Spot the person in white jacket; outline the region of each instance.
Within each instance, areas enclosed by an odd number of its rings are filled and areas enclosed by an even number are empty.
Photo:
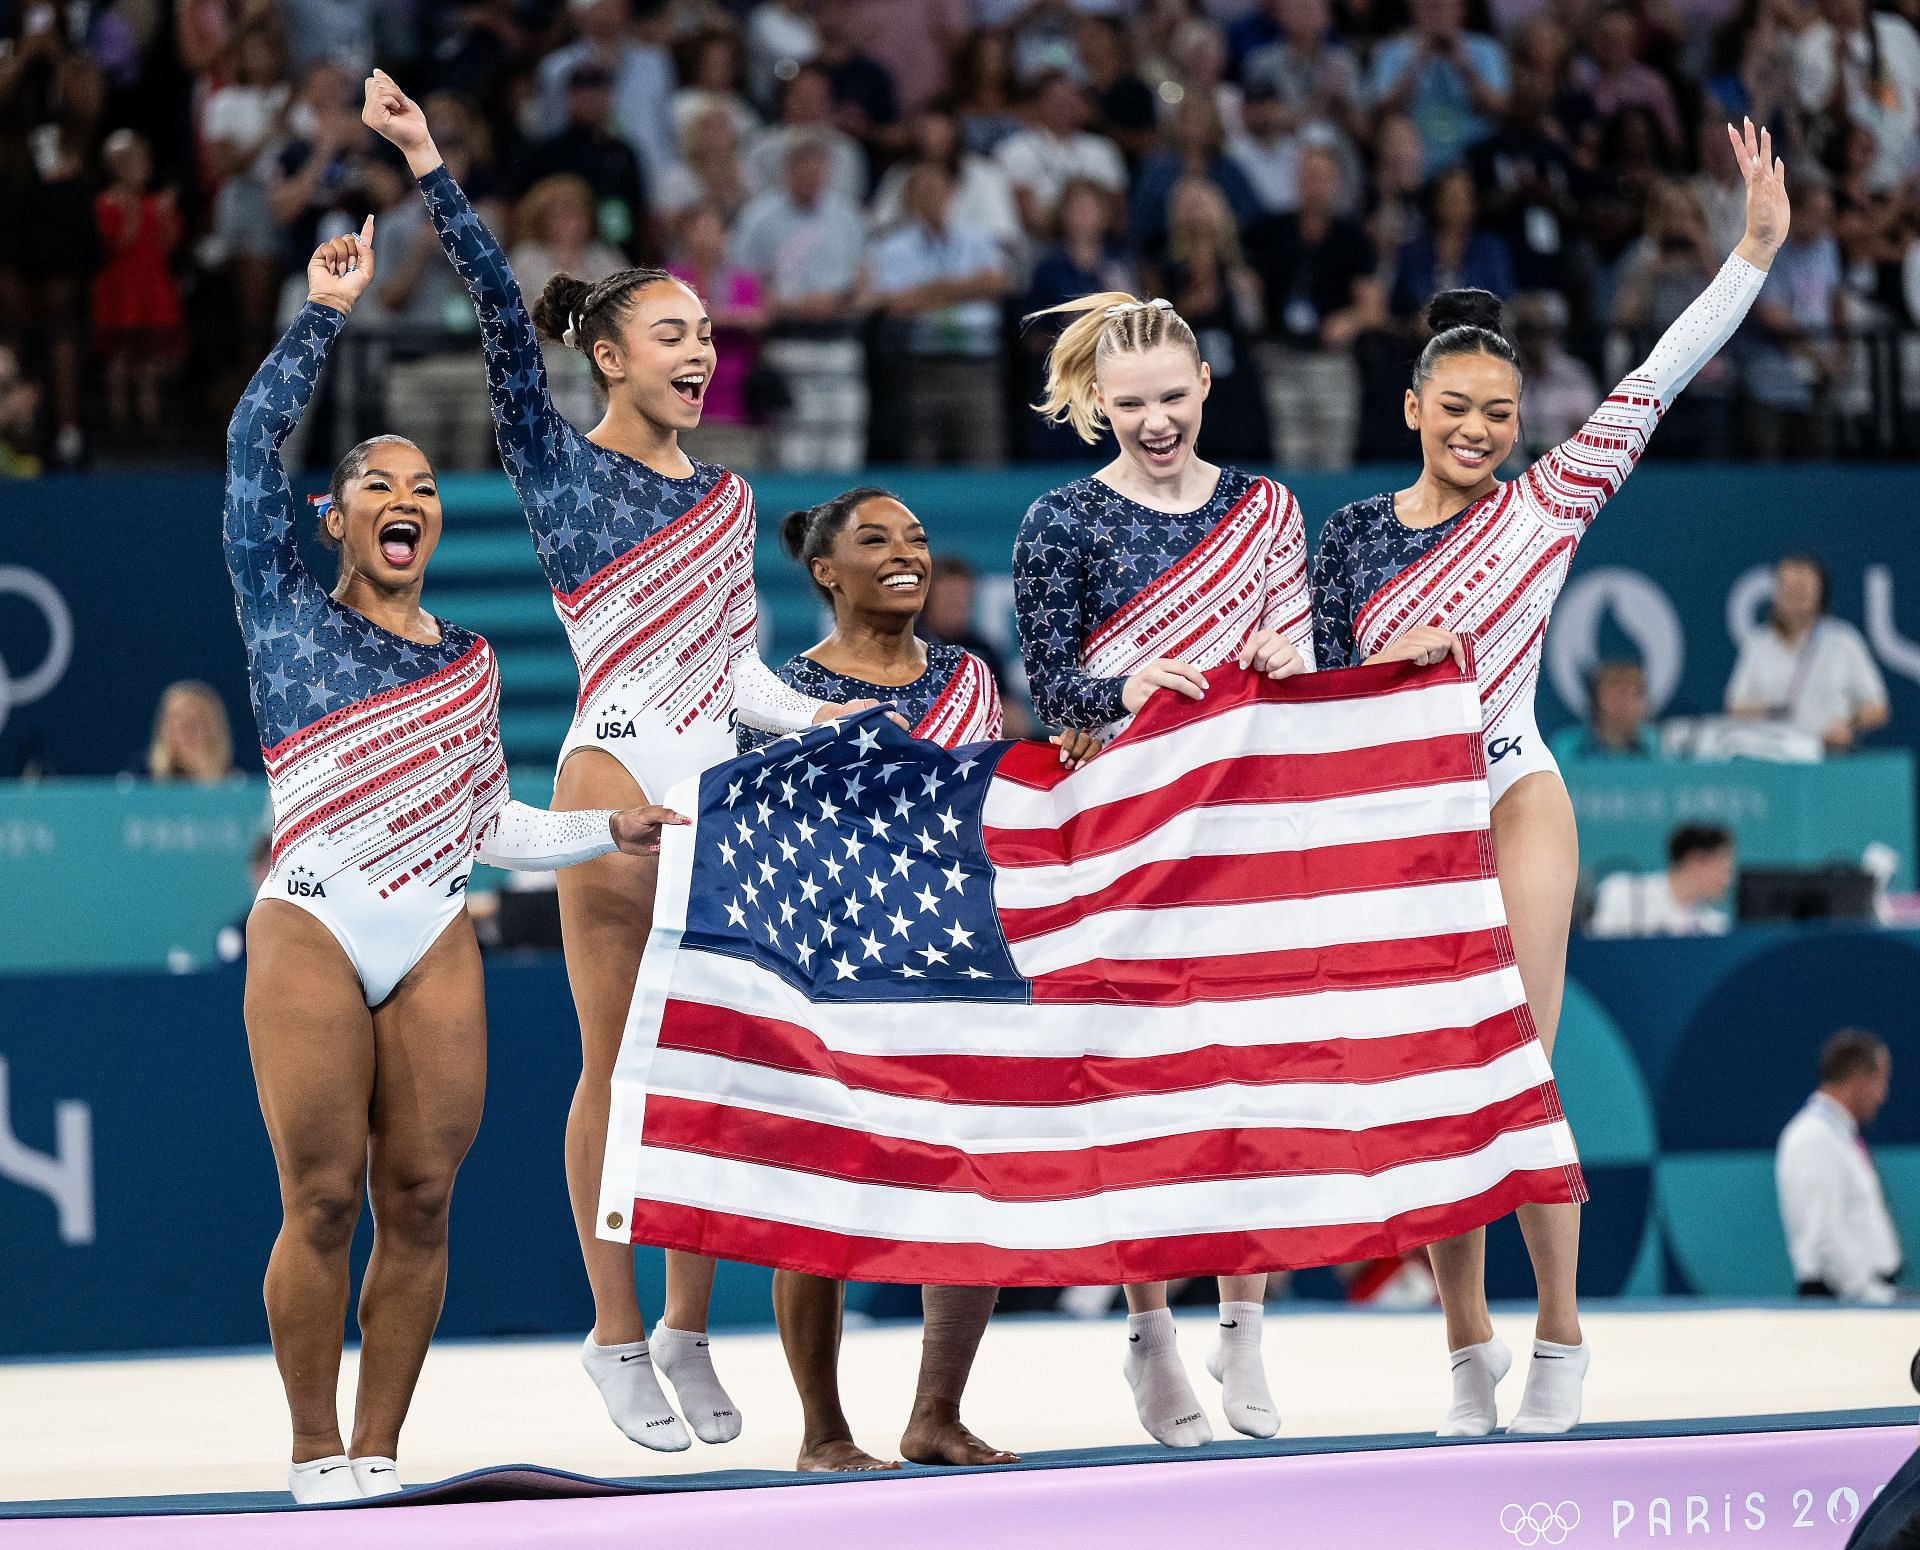
[[[1776,1179],[1782,1219],[1798,1291],[1803,1296],[1848,1298],[1878,1304],[1892,1303],[1902,1263],[1902,1247],[1861,1129],[1872,1123],[1887,1098],[1891,1072],[1890,1052],[1879,1036],[1857,1029],[1842,1029],[1829,1039],[1821,1052],[1819,1087],[1781,1133],[1776,1156]]]

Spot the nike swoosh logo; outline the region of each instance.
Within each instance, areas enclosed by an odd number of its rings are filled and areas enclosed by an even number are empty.
[[[1138,1343],[1142,1337],[1139,1334],[1135,1333],[1128,1336],[1131,1343]]]
[[[1228,1322],[1223,1322],[1218,1326],[1224,1329],[1232,1329],[1238,1327],[1238,1320]]]
[[[701,1349],[708,1348],[710,1341],[703,1339],[696,1341],[696,1348]]]
[[[1541,1353],[1535,1352],[1533,1358],[1535,1360],[1559,1360],[1566,1359],[1563,1355],[1547,1353]]]
[[[317,1472],[320,1476],[324,1476],[342,1469],[351,1467],[348,1465],[325,1466]]]
[[[396,1472],[394,1468],[373,1468],[368,1470],[369,1475],[391,1474]]]
[[[643,1358],[650,1353],[630,1353],[621,1355],[619,1359],[622,1364],[635,1360]]]
[[[1451,1370],[1456,1371],[1461,1367],[1467,1364],[1472,1358],[1463,1358],[1452,1364]]]

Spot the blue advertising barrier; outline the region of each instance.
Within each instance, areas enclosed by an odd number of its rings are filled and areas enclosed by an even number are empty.
[[[1768,561],[1786,549],[1815,548],[1829,562],[1835,614],[1861,627],[1891,685],[1893,725],[1874,740],[1911,746],[1920,736],[1920,641],[1920,551],[1899,539],[1915,476],[1902,466],[1763,467],[1663,464],[1655,453],[1606,508],[1587,538],[1548,635],[1540,724],[1549,733],[1582,710],[1585,673],[1598,659],[1631,654],[1646,663],[1654,714],[1717,710],[1737,646],[1765,599]],[[64,775],[109,774],[127,767],[144,744],[159,691],[172,678],[204,677],[224,696],[242,749],[252,743],[241,646],[219,548],[221,481],[213,474],[60,479],[8,486],[0,519],[0,776],[40,767]],[[501,474],[470,474],[442,481],[447,527],[429,586],[429,605],[493,638],[503,660],[509,757],[536,763],[556,746],[573,696],[572,668],[511,491]],[[986,472],[873,470],[854,475],[756,475],[753,481],[762,520],[758,557],[770,657],[777,661],[817,639],[821,614],[802,574],[780,554],[773,531],[783,512],[870,479],[892,484],[926,522],[937,551],[964,555],[982,573],[981,627],[1011,645],[1010,549],[1021,517],[1034,496],[1086,468],[1024,467]],[[1408,481],[1410,469],[1389,466],[1293,480],[1312,535],[1339,504]],[[85,516],[86,542],[74,542],[76,516]]]
[[[248,1344],[265,1340],[259,1283],[278,1222],[274,1173],[253,1092],[241,1019],[242,973],[232,970],[183,976],[25,977],[0,982],[0,1355]],[[1876,1155],[1906,1243],[1920,1245],[1920,1106],[1899,1097],[1920,1050],[1910,1004],[1920,976],[1920,933],[1768,930],[1663,942],[1577,943],[1555,1062],[1593,1195],[1586,1212],[1580,1281],[1589,1294],[1789,1295],[1792,1286],[1772,1197],[1771,1146],[1812,1085],[1819,1043],[1841,1024],[1873,1027],[1893,1045],[1896,1095],[1875,1131]],[[487,1115],[455,1196],[450,1290],[442,1330],[447,1336],[584,1331],[591,1316],[563,1186],[562,1131],[577,1068],[577,1037],[561,963],[548,957],[488,964],[491,1041]],[[714,1312],[721,1324],[767,1322],[767,1272],[723,1266]],[[1510,1221],[1491,1232],[1488,1285],[1496,1297],[1531,1295],[1524,1250]],[[639,1252],[644,1307],[661,1307],[660,1255]]]

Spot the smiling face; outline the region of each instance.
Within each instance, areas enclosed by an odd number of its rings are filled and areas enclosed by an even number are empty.
[[[1519,434],[1519,376],[1512,364],[1488,353],[1476,353],[1441,356],[1425,384],[1405,396],[1405,423],[1419,434],[1426,471],[1438,482],[1475,497],[1491,482],[1494,472],[1510,454]]]
[[[395,590],[418,586],[441,532],[442,512],[435,475],[425,455],[412,442],[396,439],[378,441],[366,449],[359,471],[345,481],[341,497],[328,509],[325,520],[328,534],[342,550],[342,566],[383,588]]]
[[[857,618],[911,619],[921,613],[927,599],[931,564],[926,534],[916,516],[896,499],[877,497],[864,500],[850,515],[826,554],[812,561],[813,578],[832,594],[837,624]]]
[[[1210,391],[1210,369],[1181,344],[1162,344],[1145,351],[1121,351],[1099,361],[1096,386],[1098,404],[1110,424],[1122,452],[1153,480],[1176,479],[1191,461],[1202,420],[1202,407]]]
[[[593,358],[606,382],[609,399],[631,407],[650,423],[684,432],[699,426],[705,391],[712,378],[716,360],[710,321],[701,300],[683,283],[662,280],[634,292],[616,340],[598,340],[593,347]]]

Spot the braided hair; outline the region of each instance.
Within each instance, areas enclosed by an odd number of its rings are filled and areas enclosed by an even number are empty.
[[[1084,442],[1096,444],[1106,423],[1098,404],[1096,386],[1099,363],[1117,353],[1144,352],[1169,343],[1188,351],[1197,370],[1203,361],[1193,330],[1166,299],[1142,300],[1126,293],[1107,292],[1091,294],[1027,316],[1026,322],[1059,314],[1072,318],[1046,355],[1046,397],[1033,407],[1049,423],[1069,423]]]
[[[594,283],[560,272],[551,277],[532,309],[532,319],[540,336],[581,352],[588,360],[595,385],[605,394],[608,385],[593,352],[599,341],[615,342],[638,293],[651,285],[675,280],[666,270],[648,265],[620,270]]]

